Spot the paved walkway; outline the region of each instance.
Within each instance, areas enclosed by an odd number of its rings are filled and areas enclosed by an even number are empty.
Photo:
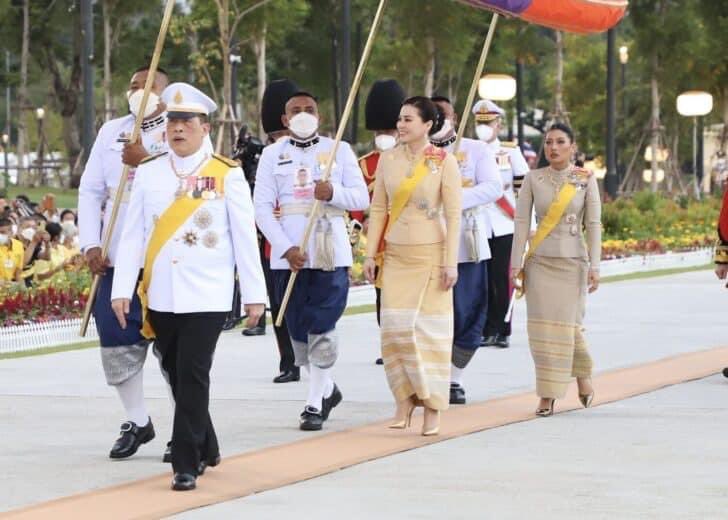
[[[368,517],[378,513],[381,518],[431,518],[458,511],[457,518],[556,517],[583,517],[589,510],[595,518],[633,517],[718,518],[726,501],[724,447],[720,445],[728,381],[712,378],[594,409],[487,431],[368,463],[308,482],[183,514],[187,517],[209,518],[248,515],[251,519],[278,516],[283,505],[299,511],[305,497],[316,502],[315,513],[301,518]],[[123,418],[118,400],[104,382],[96,349],[36,357],[0,361],[0,420],[4,449],[0,450],[0,464],[9,469],[0,476],[0,510],[7,510],[168,472],[159,460],[170,431],[170,404],[153,358],[148,359],[146,377],[150,408],[158,437],[128,461],[111,462],[105,457]],[[601,371],[642,363],[674,355],[723,345],[725,292],[709,271],[606,285],[589,300],[587,328],[597,369]],[[305,384],[273,385],[270,381],[276,370],[276,354],[272,336],[248,339],[231,332],[220,343],[213,371],[212,412],[219,434],[224,457],[313,436],[297,430],[297,417],[306,394]],[[335,372],[346,399],[327,424],[328,431],[343,430],[388,418],[393,407],[382,369],[373,364],[379,339],[372,314],[344,318],[340,330],[344,350]],[[466,382],[471,402],[531,390],[534,375],[523,327],[523,307],[517,307],[513,348],[504,351],[483,349],[470,366]]]

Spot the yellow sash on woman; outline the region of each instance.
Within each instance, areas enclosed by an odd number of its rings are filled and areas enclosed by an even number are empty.
[[[392,225],[398,220],[412,195],[415,189],[430,171],[423,158],[414,168],[411,176],[405,178],[397,188],[393,196],[391,208],[385,228],[380,238],[379,246],[375,258],[375,262],[378,268],[378,271],[375,283],[376,288],[381,288],[381,281],[383,269],[385,242],[384,238]]]
[[[147,292],[150,286],[154,263],[163,246],[173,237],[178,230],[206,200],[201,198],[193,198],[182,196],[174,201],[159,218],[154,227],[146,252],[142,279],[138,287],[137,292],[141,302],[143,322],[141,333],[147,339],[155,338],[155,333],[148,319],[148,299]],[[224,178],[232,166],[220,160],[211,159],[199,173],[198,177],[215,177],[215,191],[219,194],[224,193]]]
[[[577,192],[577,187],[572,183],[567,182],[560,190],[556,198],[549,207],[546,214],[539,224],[535,234],[529,245],[529,250],[525,257],[524,262],[530,258],[546,237],[550,234],[560,221],[566,209],[569,205]],[[524,285],[525,279],[524,269],[521,269],[518,278],[520,282],[520,287],[516,286],[516,297],[521,298],[526,290]]]

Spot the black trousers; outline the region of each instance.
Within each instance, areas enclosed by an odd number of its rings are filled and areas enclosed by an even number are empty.
[[[274,289],[269,259],[265,256],[265,242],[263,239],[260,243],[260,254],[270,305],[271,313],[275,335],[280,357],[279,368],[280,372],[289,371],[297,372],[299,368],[295,366],[295,359],[292,345],[285,319],[282,322],[281,327],[276,327],[275,324],[280,308],[280,302],[276,296],[276,292]],[[265,328],[265,321],[262,317],[262,323]]]
[[[511,323],[504,321],[510,301],[511,294],[510,287],[510,260],[513,234],[489,238],[489,245],[491,252],[491,259],[487,261],[488,277],[488,310],[486,323],[483,334],[486,337],[501,334],[505,336],[511,336]]]
[[[213,458],[219,455],[219,445],[209,413],[209,399],[210,371],[217,341],[228,313],[224,312],[191,313],[179,314],[149,310],[149,318],[156,335],[155,348],[161,360],[161,365],[169,381],[175,400],[175,407],[172,438],[172,465],[175,473],[186,473],[197,475],[197,468],[201,460]]]

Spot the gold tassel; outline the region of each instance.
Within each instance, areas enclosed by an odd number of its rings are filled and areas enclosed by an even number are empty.
[[[317,220],[315,231],[315,253],[314,268],[320,269],[326,271],[333,271],[335,268],[335,260],[333,234],[333,228],[327,216],[323,216]]]

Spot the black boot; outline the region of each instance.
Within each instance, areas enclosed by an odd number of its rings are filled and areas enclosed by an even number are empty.
[[[449,404],[466,404],[465,392],[464,388],[460,384],[456,383],[450,383],[450,391]]]
[[[155,436],[154,428],[150,418],[146,426],[140,427],[131,421],[124,422],[121,426],[120,432],[120,436],[115,442],[110,452],[109,457],[113,459],[120,459],[129,457],[135,454],[139,446],[152,440]]]

